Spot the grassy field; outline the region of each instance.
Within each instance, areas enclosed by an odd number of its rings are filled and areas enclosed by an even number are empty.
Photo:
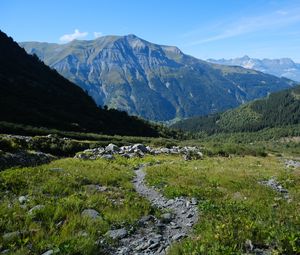
[[[133,169],[140,163],[161,161],[160,165],[154,165],[147,168],[147,180],[149,184],[155,186],[168,197],[186,196],[195,197],[199,200],[200,219],[194,230],[192,236],[172,247],[169,253],[173,255],[186,254],[244,254],[249,246],[268,251],[272,254],[300,254],[300,169],[286,168],[282,158],[297,158],[300,154],[300,143],[296,139],[288,140],[284,139],[266,141],[238,142],[239,136],[207,140],[196,140],[178,141],[170,139],[134,138],[101,136],[101,140],[67,140],[37,136],[29,143],[25,145],[17,139],[1,136],[0,147],[3,151],[16,151],[20,149],[39,150],[60,155],[72,155],[79,150],[108,144],[110,138],[119,145],[140,142],[153,146],[194,145],[201,147],[205,156],[203,160],[185,161],[179,156],[150,156],[140,159],[126,159],[118,157],[113,161],[100,160],[86,161],[70,158],[59,159],[49,164],[34,167],[6,169],[0,173],[0,251],[9,249],[10,254],[40,254],[52,248],[56,254],[106,254],[104,246],[114,245],[104,236],[107,231],[115,228],[126,227],[129,231],[133,231],[138,220],[144,215],[160,213],[134,191],[131,181],[134,175]],[[289,192],[290,200],[284,199],[282,195],[258,183],[269,179],[274,176]],[[97,221],[81,215],[83,209],[96,209],[101,217]],[[93,184],[108,188],[100,193],[90,188]],[[29,212],[36,205],[44,206],[30,215]],[[22,196],[28,196],[28,202],[22,203],[18,200]]]
[[[273,252],[269,254],[300,254],[300,169],[286,169],[282,161],[272,156],[266,157],[258,157],[248,156],[242,157],[236,156],[234,157],[210,157],[203,160],[187,162],[179,161],[172,161],[156,166],[148,167],[147,172],[147,179],[149,184],[161,189],[164,194],[169,197],[184,196],[191,196],[199,198],[200,220],[194,231],[193,237],[187,239],[172,248],[169,254],[242,254],[246,252],[246,248],[250,243],[257,248]],[[283,199],[282,195],[267,187],[260,185],[259,181],[268,179],[274,176],[290,193],[290,200]]]
[[[140,163],[140,159],[130,160],[119,158],[113,162],[104,160],[84,161],[68,158],[55,161],[49,164],[30,168],[13,168],[0,172],[0,250],[10,249],[11,254],[40,254],[50,249],[56,250],[58,254],[97,254],[101,254],[101,245],[96,244],[97,240],[103,239],[104,235],[109,229],[123,226],[130,228],[139,218],[150,213],[155,213],[146,200],[140,198],[135,192],[131,183],[133,175],[133,168]],[[101,219],[95,220],[81,216],[82,211],[88,208],[95,209],[100,213]],[[91,184],[108,187],[105,192],[97,192],[89,188]],[[18,200],[19,196],[28,196],[28,202],[22,205]],[[37,205],[45,206],[31,215],[29,210]],[[143,161],[152,161],[155,159],[143,159]],[[11,232],[11,235],[4,235]]]

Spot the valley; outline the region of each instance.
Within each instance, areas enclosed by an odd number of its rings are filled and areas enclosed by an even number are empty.
[[[298,213],[300,204],[299,197],[300,174],[299,143],[292,152],[284,147],[289,143],[282,141],[276,147],[271,140],[269,148],[263,147],[259,142],[245,143],[234,152],[231,148],[235,144],[216,150],[219,145],[197,140],[188,142],[189,147],[174,139],[173,143],[183,145],[172,147],[166,139],[159,146],[136,144],[131,146],[111,145],[100,147],[91,140],[89,145],[97,147],[76,153],[75,157],[58,157],[45,164],[34,161],[33,166],[8,168],[3,167],[0,173],[0,185],[1,200],[0,213],[5,216],[0,223],[1,234],[0,251],[9,254],[109,254],[190,254],[270,254],[277,252],[287,254],[297,254],[299,250],[297,239],[300,221]],[[1,136],[2,141],[6,140],[6,149],[13,153],[27,147],[25,141],[36,140],[47,141],[48,145],[38,149],[46,152],[48,146],[54,147],[66,138],[7,136]],[[155,137],[149,144],[155,144]],[[69,142],[79,142],[70,138]]]
[[[299,44],[300,4],[296,1],[216,1],[150,1],[98,0],[76,1],[52,1],[14,0],[1,3],[0,29],[0,254],[11,255],[300,255],[300,87]]]

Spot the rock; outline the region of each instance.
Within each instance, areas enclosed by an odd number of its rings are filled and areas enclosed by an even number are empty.
[[[173,217],[171,213],[165,213],[161,215],[161,221],[164,223],[170,223],[172,221]]]
[[[192,206],[193,205],[197,205],[198,202],[196,198],[192,198],[191,201]]]
[[[172,240],[176,241],[186,236],[186,234],[184,233],[179,233],[177,234],[173,236],[172,235]]]
[[[139,222],[139,225],[143,225],[142,226],[146,224],[151,221],[155,220],[155,217],[151,215],[146,215],[148,216],[144,216],[139,220],[138,224]]]
[[[124,228],[120,228],[122,229],[110,230],[105,234],[109,237],[115,240],[117,239],[121,239],[126,237],[128,233],[126,229]]]
[[[170,149],[166,148],[161,148],[160,151],[161,153],[168,154],[170,153]]]
[[[194,214],[192,213],[188,213],[186,217],[188,218],[192,218]]]
[[[97,211],[93,209],[86,209],[82,211],[81,215],[84,217],[88,217],[94,220],[101,219],[101,217],[98,211]]]
[[[300,162],[298,161],[290,160],[286,160],[285,163],[287,167],[291,167],[298,168],[300,167]]]
[[[121,155],[121,156],[127,158],[131,158],[130,154],[126,153],[122,154]]]
[[[253,251],[254,246],[253,245],[251,240],[247,239],[245,242],[245,247],[247,251]]]
[[[149,151],[145,145],[141,144],[134,144],[132,147],[133,150],[139,150],[143,153],[148,153]]]
[[[121,149],[116,145],[111,143],[112,144],[108,144],[110,145],[106,146],[105,150],[106,152],[110,152],[115,153],[119,151]]]
[[[20,204],[24,204],[28,201],[28,197],[26,196],[20,196],[18,199],[18,200]]]
[[[35,206],[28,211],[29,216],[30,215],[34,215],[36,212],[40,211],[46,207],[43,205],[37,205]]]
[[[84,186],[85,190],[92,193],[95,192],[103,192],[107,190],[107,187],[106,186],[102,186],[95,184],[89,184]]]
[[[49,250],[43,253],[41,254],[44,255],[50,255],[54,254],[54,250]]]
[[[113,160],[114,158],[114,156],[110,154],[105,154],[100,157],[107,160]]]
[[[187,161],[191,160],[192,159],[190,155],[188,154],[184,154],[183,157],[184,160]]]
[[[288,191],[289,190],[284,189],[281,184],[274,179],[276,178],[272,178],[266,181],[263,181],[259,182],[259,183],[268,187],[280,193],[284,194],[284,198],[288,199],[289,198]]]

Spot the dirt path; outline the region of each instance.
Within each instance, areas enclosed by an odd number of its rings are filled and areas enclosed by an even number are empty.
[[[130,236],[121,240],[120,239],[121,245],[114,254],[149,254],[147,255],[165,254],[171,243],[179,240],[189,234],[193,225],[198,221],[198,212],[196,199],[190,199],[182,197],[178,197],[174,199],[169,200],[166,198],[153,188],[147,186],[145,182],[145,170],[144,172],[145,165],[141,165],[135,172],[136,176],[133,181],[134,187],[139,194],[149,200],[153,206],[158,208],[165,212],[160,219],[152,216],[143,217],[139,223],[139,228]]]

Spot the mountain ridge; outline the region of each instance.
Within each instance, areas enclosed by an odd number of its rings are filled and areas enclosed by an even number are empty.
[[[283,78],[279,78],[239,67],[231,67],[208,63],[185,54],[175,46],[160,45],[149,42],[131,34],[126,36],[103,36],[94,40],[84,41],[78,40],[65,44],[51,44],[34,42],[20,43],[28,53],[35,54],[44,62],[64,76],[88,92],[93,98],[97,104],[101,106],[106,105],[110,108],[114,108],[125,111],[132,115],[140,116],[146,119],[157,121],[167,121],[177,118],[183,118],[200,115],[204,115],[236,107],[241,104],[259,97],[265,96],[269,93],[291,87],[295,83]]]
[[[30,55],[14,41],[4,33],[0,31],[0,106],[0,121],[4,121],[14,123],[38,127],[55,128],[62,130],[67,130],[85,132],[93,132],[111,134],[158,136],[158,130],[142,120],[129,116],[124,112],[119,112],[115,110],[107,110],[98,108],[92,98],[85,93],[82,89],[62,76],[55,70],[50,68],[43,63],[35,56]]]
[[[249,68],[280,77],[284,77],[300,82],[300,64],[293,61],[292,59],[288,58],[270,59],[266,58],[260,59],[256,58],[252,58],[247,55],[239,58],[223,59],[225,58],[219,59],[207,59],[208,62],[220,64],[224,65],[241,66],[245,68]]]
[[[300,85],[296,86],[297,87],[270,94],[267,98],[258,99],[233,109],[224,112],[202,117],[197,117],[184,120],[181,121],[172,125],[173,128],[191,132],[204,132],[209,134],[226,132],[224,133],[239,132],[249,132],[258,131],[267,128],[281,127],[291,125],[300,124]]]

